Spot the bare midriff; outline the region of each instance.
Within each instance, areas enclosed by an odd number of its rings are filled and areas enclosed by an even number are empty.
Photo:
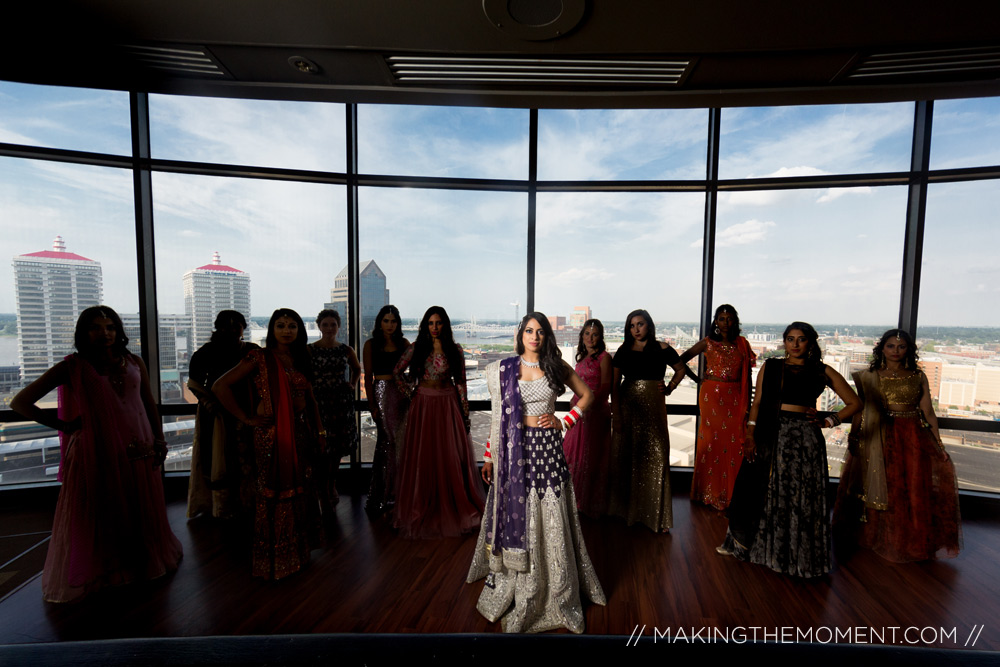
[[[442,380],[438,380],[422,379],[419,385],[420,387],[432,389],[446,389],[452,387],[453,383],[450,379]]]

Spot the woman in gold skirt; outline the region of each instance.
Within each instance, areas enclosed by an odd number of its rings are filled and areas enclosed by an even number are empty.
[[[676,351],[666,343],[656,340],[654,324],[648,312],[642,309],[631,312],[627,318],[624,342],[613,357],[614,377],[612,389],[613,434],[610,477],[611,483],[609,513],[625,518],[629,525],[641,523],[656,532],[667,532],[672,526],[672,511],[669,475],[669,441],[664,396],[670,394],[683,378],[684,370]],[[670,384],[663,383],[668,365],[675,369]]]

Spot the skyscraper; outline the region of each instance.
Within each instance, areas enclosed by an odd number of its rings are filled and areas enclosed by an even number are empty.
[[[191,320],[188,350],[195,350],[210,339],[216,314],[221,310],[228,309],[235,310],[243,314],[246,319],[250,319],[250,274],[236,268],[222,264],[218,251],[213,253],[212,263],[187,271],[183,277],[183,288],[185,308],[185,313]]]
[[[372,329],[379,310],[389,303],[389,291],[386,287],[386,275],[372,259],[361,263],[359,275],[360,308],[361,312],[360,331],[362,341],[367,339]],[[348,265],[335,277],[335,284],[331,291],[331,302],[325,305],[339,312],[341,319],[341,332],[337,338],[342,342],[347,340],[349,327],[348,290]]]
[[[68,252],[61,236],[56,236],[52,249],[13,257],[12,265],[14,270],[19,343],[18,347],[21,378],[25,383],[35,379],[73,350],[73,337],[76,320],[80,312],[87,307],[100,304],[102,300],[102,270],[99,262]]]
[[[570,318],[570,326],[574,328],[583,328],[584,323],[592,318],[591,309],[589,306],[575,306]]]

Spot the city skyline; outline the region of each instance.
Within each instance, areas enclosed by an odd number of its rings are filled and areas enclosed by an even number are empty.
[[[714,303],[732,302],[747,320],[876,323],[897,320],[906,188],[891,186],[720,193]],[[535,308],[565,314],[577,303],[589,302],[597,316],[621,318],[634,307],[644,307],[660,320],[697,321],[700,310],[703,193],[553,192],[538,194]],[[285,305],[310,315],[324,304],[337,267],[346,265],[346,200],[343,186],[153,172],[157,281],[162,287],[190,268],[189,256],[220,249],[230,263],[253,273],[258,316]],[[512,302],[527,303],[525,193],[360,187],[359,192],[359,248],[395,280],[393,299],[405,316],[419,316],[430,304],[444,305],[453,317],[505,318]],[[856,173],[907,168],[913,105],[891,104],[723,109],[721,175],[729,178]],[[138,310],[131,175],[125,170],[6,158],[0,161],[5,224],[14,253],[33,252],[41,238],[73,232],[75,248],[85,256],[101,256],[106,277],[105,301],[124,312]],[[343,169],[341,150],[343,107],[334,105],[153,96],[151,106],[154,157],[312,169]],[[704,109],[609,111],[540,110],[539,177],[601,180],[704,177]],[[359,106],[360,167],[367,172],[525,179],[526,110]],[[1000,326],[1000,313],[980,305],[1000,290],[1000,268],[991,259],[997,243],[1000,194],[989,181],[933,185],[929,190],[919,325]],[[128,154],[127,95],[110,91],[69,90],[2,83],[0,97],[17,101],[0,120],[0,141]],[[937,102],[931,155],[934,169],[1000,163],[997,103],[988,99]],[[324,128],[306,139],[279,120],[314,115]],[[161,288],[157,296],[161,312],[182,312],[180,297]],[[0,312],[13,312],[13,289],[0,289]],[[100,109],[100,120],[79,121]]]

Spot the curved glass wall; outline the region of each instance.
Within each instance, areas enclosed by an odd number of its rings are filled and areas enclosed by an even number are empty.
[[[901,104],[694,110],[544,110],[323,104],[149,96],[151,155],[132,156],[128,94],[0,83],[0,141],[10,157],[0,158],[0,229],[13,264],[0,289],[0,398],[4,405],[29,378],[17,350],[33,348],[34,324],[19,322],[18,300],[45,305],[51,297],[28,270],[18,284],[16,258],[41,251],[64,252],[52,244],[102,264],[102,299],[124,312],[136,350],[157,341],[159,397],[180,449],[194,412],[185,391],[185,362],[206,335],[185,302],[185,274],[222,266],[243,275],[247,289],[252,338],[277,306],[295,307],[307,320],[328,303],[347,315],[342,340],[359,347],[370,334],[372,312],[387,301],[399,306],[410,338],[423,311],[431,304],[445,305],[462,334],[476,409],[486,406],[480,375],[487,362],[510,351],[514,324],[530,307],[551,316],[568,357],[586,313],[606,321],[612,350],[628,310],[646,307],[656,320],[659,335],[681,351],[706,334],[704,321],[718,303],[733,303],[760,356],[780,354],[777,334],[793,318],[817,324],[830,363],[845,375],[865,365],[875,337],[917,306],[928,375],[940,371],[939,383],[973,395],[937,406],[955,434],[952,443],[986,455],[989,463],[957,464],[967,488],[1000,489],[1000,469],[986,442],[999,433],[991,372],[1000,366],[1000,321],[992,305],[999,155],[993,150],[997,99]],[[690,463],[697,420],[696,386],[688,380],[669,400],[676,466]],[[908,185],[915,111],[933,120],[929,170],[909,175],[929,182],[925,217],[918,187]],[[29,440],[32,427],[4,412],[0,449]],[[156,309],[160,325],[140,336],[138,311]],[[836,433],[829,439],[830,471],[836,475],[842,450]],[[718,153],[708,155],[709,127],[720,122]],[[133,163],[136,156],[151,170],[148,191]],[[953,368],[932,368],[933,358],[946,355]],[[922,268],[914,280],[902,278],[904,266]],[[486,413],[478,413],[473,428],[485,432]],[[357,113],[357,137],[345,121]],[[47,315],[49,327],[71,315]],[[370,435],[370,419],[361,415],[362,432]],[[717,162],[720,181],[705,177]],[[355,175],[348,146],[358,149]],[[206,312],[229,304],[211,300]],[[364,443],[354,459],[368,460]]]

